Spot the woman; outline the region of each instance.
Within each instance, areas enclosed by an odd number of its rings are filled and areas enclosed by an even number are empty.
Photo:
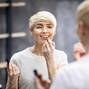
[[[57,68],[62,66],[66,64],[67,64],[67,58],[66,54],[62,51],[56,50],[55,47],[54,42],[52,40],[55,34],[56,30],[56,25],[57,25],[55,17],[50,12],[46,11],[41,11],[39,12],[38,12],[31,17],[29,21],[29,26],[31,33],[35,40],[35,42],[34,46],[30,47],[27,48],[22,51],[19,52],[14,54],[11,59],[10,62],[8,70],[9,78],[7,84],[7,89],[12,89],[14,88],[12,87],[16,87],[13,89],[17,89],[18,89],[19,86],[19,89],[32,89],[36,89],[35,81],[34,79],[35,77],[33,72],[34,70],[35,69],[44,76],[44,78],[52,80],[55,75],[56,71]],[[13,82],[14,80],[14,83]],[[13,85],[14,84],[14,86]]]

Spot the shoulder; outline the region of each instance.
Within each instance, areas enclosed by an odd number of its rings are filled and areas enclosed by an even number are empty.
[[[16,65],[20,68],[21,67],[23,62],[24,62],[24,58],[25,60],[28,54],[27,53],[29,52],[29,48],[27,48],[23,50],[13,54],[10,60],[10,63],[12,63]]]
[[[27,52],[28,48],[27,48],[23,50],[15,53],[12,55],[12,59],[14,57],[18,58],[17,57],[21,56]]]
[[[67,76],[65,77],[69,78],[72,77],[70,78],[74,80],[77,79],[84,76],[84,74],[88,73],[89,75],[88,69],[89,71],[89,59],[88,62],[84,60],[80,61],[77,61],[70,63],[67,65],[65,65],[63,69],[59,69],[58,71],[58,75],[63,76]],[[74,79],[74,78],[75,78],[76,79]]]
[[[55,49],[55,58],[58,63],[63,64],[68,64],[67,55],[64,51],[59,50]]]
[[[64,51],[55,49],[55,54],[61,56],[67,57],[67,55]]]
[[[76,89],[74,87],[78,86],[79,87],[83,82],[81,81],[85,81],[86,74],[87,75],[89,75],[89,72],[87,72],[87,68],[89,71],[89,68],[86,67],[84,63],[76,62],[72,62],[74,63],[71,63],[67,65],[64,66],[64,68],[58,70],[57,73],[56,77],[55,78],[51,89],[58,89],[59,86],[60,88],[61,89],[73,89],[71,88]],[[78,88],[81,89],[83,88]]]
[[[19,61],[20,59],[24,59],[22,58],[27,55],[29,51],[29,48],[27,48],[23,50],[13,54],[10,60],[11,61]]]

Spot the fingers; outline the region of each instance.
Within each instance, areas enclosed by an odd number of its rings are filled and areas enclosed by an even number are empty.
[[[55,44],[52,40],[48,39],[47,41],[50,48],[53,49],[54,49],[55,45]]]
[[[41,82],[43,87],[44,86],[47,88],[51,83],[51,81],[50,80],[46,80],[42,78],[42,82]]]
[[[37,78],[38,78],[42,86],[48,87],[51,83],[51,81],[49,80],[45,80],[41,74],[38,74]]]
[[[74,46],[74,52],[86,52],[82,44],[80,43],[76,43]]]
[[[41,77],[36,76],[36,84],[38,88],[39,89],[49,89],[50,85],[51,85],[51,81],[49,80],[47,80],[43,79],[42,74]]]
[[[19,74],[20,72],[19,68],[14,64],[12,64],[10,63],[8,67],[8,72],[9,76],[13,76]]]
[[[51,81],[49,80],[45,80],[45,86],[44,84],[45,88],[45,89],[49,89],[51,85]]]
[[[86,52],[82,44],[79,42],[80,43],[76,43],[74,46],[74,56],[76,60],[79,60],[82,56],[86,55]]]
[[[46,41],[45,42],[43,45],[43,52],[47,53],[52,52],[53,52],[53,51],[55,47],[55,43],[51,40],[50,39]]]

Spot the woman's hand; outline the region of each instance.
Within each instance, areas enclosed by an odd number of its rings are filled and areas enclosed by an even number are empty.
[[[12,77],[20,74],[20,71],[18,67],[14,64],[10,63],[8,67],[8,73],[9,77]]]
[[[7,70],[8,70],[8,76],[10,81],[9,82],[11,83],[18,82],[19,77],[20,73],[20,70],[19,69],[15,64],[9,63]]]
[[[6,89],[18,89],[19,85],[19,79],[20,71],[18,67],[14,64],[10,63],[7,67],[8,75],[8,81],[7,82]]]
[[[51,84],[51,81],[50,80],[46,80],[42,78],[44,77],[40,74],[39,75],[37,71],[37,76],[35,73],[35,77],[37,89],[49,89]]]
[[[47,40],[43,45],[43,51],[44,57],[46,61],[48,72],[49,78],[52,82],[53,80],[53,79],[56,73],[56,68],[57,68],[55,63],[54,60],[55,60],[54,57],[54,51],[55,47],[54,43],[50,40]]]
[[[44,42],[43,47],[43,51],[44,57],[52,57],[54,52],[55,46],[55,44],[52,40],[48,39]]]

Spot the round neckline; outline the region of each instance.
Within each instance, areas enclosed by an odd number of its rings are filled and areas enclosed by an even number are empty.
[[[39,55],[38,55],[32,52],[32,50],[33,46],[31,47],[28,48],[28,49],[30,53],[34,56],[41,57],[43,58],[45,56]]]

